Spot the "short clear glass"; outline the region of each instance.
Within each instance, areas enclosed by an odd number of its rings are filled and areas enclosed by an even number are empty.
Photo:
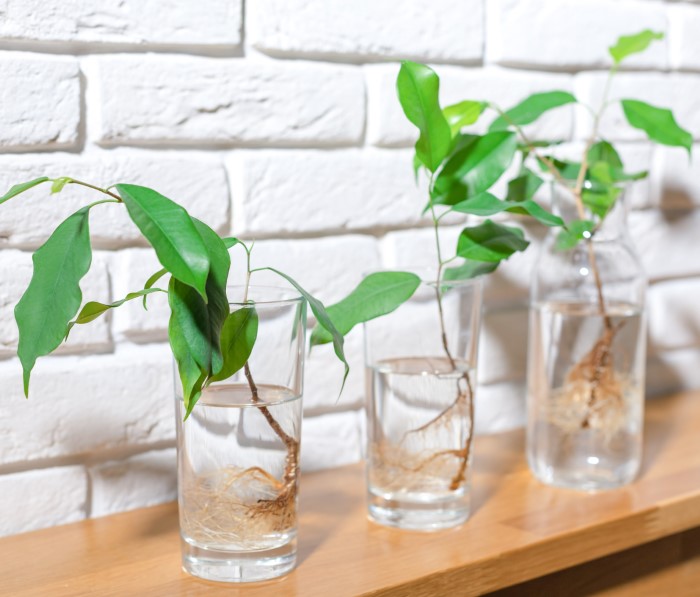
[[[364,324],[367,392],[367,477],[369,518],[379,524],[413,530],[436,530],[456,526],[468,520],[470,509],[471,450],[477,351],[481,312],[481,281],[473,280],[464,282],[422,283],[412,298],[392,313]]]
[[[645,300],[646,280],[627,230],[624,199],[619,198],[615,207],[589,241],[583,240],[573,249],[563,251],[556,248],[556,232],[551,232],[542,247],[532,280],[528,364],[528,405],[527,454],[530,468],[537,478],[547,484],[583,490],[596,490],[613,488],[632,482],[641,466],[646,347]],[[557,187],[554,191],[555,205],[566,221],[572,220],[573,198],[569,190]]]
[[[179,382],[176,378],[176,405],[178,461],[178,496],[183,567],[186,572],[208,580],[230,582],[260,581],[280,576],[292,570],[296,563],[297,506],[306,310],[304,299],[289,291],[275,288],[251,287],[248,296],[252,302],[243,302],[243,288],[228,288],[231,311],[254,308],[259,320],[257,338],[247,367],[226,381],[213,383],[204,392],[187,420],[183,422],[184,408]]]

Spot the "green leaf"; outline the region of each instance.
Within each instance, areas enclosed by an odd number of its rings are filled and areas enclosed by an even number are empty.
[[[207,300],[206,287],[210,265],[207,248],[192,219],[185,209],[159,193],[146,187],[126,184],[114,185],[125,204],[131,218],[154,249],[161,264],[179,281],[194,288]]]
[[[23,366],[24,391],[27,396],[30,374],[38,357],[49,354],[59,346],[65,336],[68,323],[76,314],[83,299],[79,283],[90,267],[92,256],[89,233],[89,205],[79,210],[59,225],[49,238],[33,255],[33,275],[28,287],[15,308],[15,316],[19,331],[18,355]]]
[[[443,114],[450,127],[452,136],[454,136],[464,127],[475,123],[488,105],[487,103],[478,101],[465,100],[465,101],[450,105],[443,109]]]
[[[222,239],[227,249],[231,249],[233,247],[238,244],[243,244],[240,240],[234,237],[227,237]]]
[[[497,214],[502,212],[506,212],[529,215],[547,226],[563,226],[564,222],[558,217],[548,212],[541,207],[533,200],[526,200],[517,202],[500,200],[490,193],[482,193],[454,206],[452,210],[462,213],[470,214],[484,217]]]
[[[447,268],[444,273],[444,280],[451,281],[471,279],[479,276],[488,274],[496,270],[500,262],[480,262],[468,260],[465,263],[459,266]]]
[[[221,381],[229,378],[242,368],[248,360],[252,352],[257,337],[258,327],[258,316],[254,306],[241,308],[229,314],[224,324],[221,334],[221,349],[224,361],[223,367],[217,374],[210,378],[210,381]]]
[[[399,101],[408,120],[419,129],[420,135],[415,147],[416,154],[422,163],[432,172],[436,170],[450,150],[452,136],[450,127],[439,105],[439,78],[433,70],[424,65],[408,61],[403,61],[397,79],[397,90]]]
[[[280,271],[270,267],[264,268],[265,269],[273,272],[285,279],[307,300],[318,323],[326,329],[331,335],[333,339],[334,352],[338,358],[344,365],[344,374],[341,387],[341,393],[350,370],[344,351],[344,339],[342,334],[338,331],[323,304],[300,286],[295,280]]]
[[[145,290],[152,288],[155,283],[168,273],[167,272],[166,268],[162,268],[149,277],[144,286]],[[147,293],[143,295],[143,307],[147,310]]]
[[[508,182],[507,201],[519,202],[531,199],[543,183],[543,180],[529,170],[526,169],[517,177]]]
[[[576,98],[570,93],[565,91],[550,91],[552,92],[537,93],[530,96],[512,108],[506,111],[504,116],[500,116],[493,121],[489,128],[490,132],[505,130],[511,125],[525,125],[533,122],[546,112],[552,109],[576,102]]]
[[[161,289],[149,288],[129,293],[122,299],[110,304],[106,304],[95,301],[88,302],[83,306],[75,320],[69,323],[65,336],[67,338],[70,331],[75,324],[85,324],[91,322],[110,309],[116,308],[131,300],[156,292],[166,292]]]
[[[636,100],[627,99],[620,101],[626,118],[630,125],[644,131],[650,139],[664,145],[684,147],[690,155],[692,151],[693,136],[678,125],[671,111],[667,109],[655,107],[647,103]]]
[[[576,180],[578,176],[581,167],[581,163],[562,160],[549,156],[545,156],[553,165],[559,173],[561,177],[567,180]],[[549,169],[545,163],[540,159],[538,159],[538,164],[543,171],[549,171]]]
[[[230,257],[222,239],[203,222],[193,219],[196,230],[205,244],[211,266],[206,284],[206,292],[209,299],[207,304],[196,290],[173,277],[169,287],[169,303],[191,356],[201,370],[212,376],[219,372],[224,364],[220,348],[220,336],[223,324],[229,313],[226,285],[230,266]]]
[[[394,311],[412,296],[420,284],[420,279],[416,274],[405,272],[378,272],[367,275],[349,295],[339,302],[327,308],[327,312],[338,332],[344,336],[352,330],[354,326]],[[332,342],[332,336],[321,324],[314,328],[311,337],[311,346]]]
[[[498,132],[468,138],[464,146],[454,152],[438,175],[434,184],[432,200],[437,204],[455,205],[469,197],[485,192],[499,179],[511,164],[517,149],[517,139],[515,134],[510,132]]]
[[[69,177],[60,177],[53,180],[51,188],[51,194],[56,194],[62,191],[66,184],[70,183],[73,179]]]
[[[599,187],[583,188],[581,195],[581,199],[584,205],[589,208],[592,212],[600,218],[604,218],[614,205],[617,199],[623,190],[614,186],[597,186]]]
[[[594,164],[599,162],[603,162],[615,168],[624,169],[624,166],[619,154],[615,149],[612,144],[606,141],[600,141],[592,145],[587,154],[587,160],[589,164]]]
[[[0,198],[0,204],[1,204],[14,197],[42,183],[51,180],[47,177],[40,177],[33,180],[27,182],[14,185]]]
[[[203,384],[207,376],[207,372],[202,370],[193,358],[186,340],[184,332],[180,326],[176,314],[171,312],[168,329],[170,345],[176,362],[183,392],[183,397],[186,413],[184,418],[187,419],[201,395]],[[175,279],[171,277],[171,285],[175,283]]]
[[[664,34],[660,32],[655,32],[648,29],[634,35],[626,36],[621,36],[617,41],[615,45],[609,48],[609,52],[616,64],[618,64],[629,55],[642,52],[647,49],[650,44],[655,40],[660,40],[664,38]]]
[[[588,220],[575,220],[566,224],[566,227],[559,232],[555,245],[556,249],[564,251],[575,247],[582,238],[591,238],[591,233],[595,227],[595,222]]]
[[[457,255],[466,259],[485,262],[498,262],[509,257],[517,251],[524,251],[530,243],[524,238],[523,230],[498,224],[490,220],[486,221],[478,226],[464,228],[459,237],[457,249]]]

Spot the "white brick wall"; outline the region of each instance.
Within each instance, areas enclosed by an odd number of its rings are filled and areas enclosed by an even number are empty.
[[[106,185],[125,181],[154,186],[220,231],[255,239],[254,262],[282,267],[327,302],[338,300],[370,269],[430,264],[434,258],[432,234],[419,215],[425,198],[412,182],[409,148],[416,136],[399,111],[394,88],[399,58],[410,58],[434,64],[441,74],[443,104],[466,98],[494,100],[506,108],[531,92],[553,89],[571,90],[594,105],[600,95],[609,46],[617,35],[649,27],[669,33],[667,41],[628,63],[616,82],[615,97],[633,96],[673,108],[679,120],[700,140],[700,3],[644,0],[406,0],[399,11],[390,0],[250,0],[150,1],[125,0],[108,7],[81,0],[6,0],[0,3],[0,188],[41,175],[71,175]],[[13,308],[29,276],[30,252],[41,244],[55,224],[87,201],[91,193],[71,186],[54,198],[42,186],[0,207],[0,455],[0,506],[18,515],[1,519],[0,534],[9,534],[161,502],[174,497],[173,367],[166,342],[167,310],[162,296],[152,296],[148,315],[134,301],[92,325],[75,329],[62,354],[39,360],[29,402],[22,398]],[[697,304],[700,291],[700,159],[691,164],[680,149],[651,149],[640,134],[623,125],[619,110],[611,109],[604,123],[607,136],[617,141],[630,169],[651,169],[651,179],[630,189],[630,227],[649,277],[649,394],[699,387],[700,327]],[[528,226],[534,250],[514,256],[486,281],[476,424],[479,433],[511,428],[524,422],[528,286],[542,227]],[[307,361],[302,461],[305,471],[356,461],[362,456],[364,376],[361,333],[357,331],[346,343],[353,370],[342,398],[336,402],[340,370],[328,346],[314,349]],[[142,285],[158,265],[118,206],[102,206],[91,219],[96,267],[82,284],[86,299],[113,300]],[[564,140],[562,154],[578,149],[591,124],[586,111],[563,108],[530,127],[532,137]],[[451,249],[460,229],[455,219],[442,240]],[[240,255],[234,251],[234,280],[240,280]]]

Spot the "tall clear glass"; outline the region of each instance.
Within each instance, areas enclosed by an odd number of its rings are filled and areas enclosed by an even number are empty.
[[[366,466],[369,517],[379,524],[415,530],[433,530],[457,526],[468,519],[470,507],[471,450],[477,351],[481,308],[481,281],[473,280],[464,282],[422,283],[412,298],[392,313],[364,324],[367,392],[367,462]]]
[[[626,206],[620,197],[616,205],[590,239],[581,241],[573,250],[557,249],[557,231],[550,232],[541,249],[532,280],[528,367],[528,405],[527,454],[530,467],[536,477],[547,484],[586,490],[614,488],[632,481],[639,471],[641,462],[646,348],[645,302],[646,280],[626,226]],[[570,190],[557,187],[553,190],[555,206],[567,222],[576,219],[573,196]]]
[[[184,408],[180,385],[176,375],[176,400],[178,463],[178,497],[183,566],[186,572],[208,580],[232,582],[259,581],[283,575],[294,568],[296,561],[297,506],[306,313],[305,300],[290,291],[274,288],[252,287],[247,295],[250,302],[243,302],[243,287],[228,288],[231,313],[240,309],[254,311],[258,319],[257,338],[247,366],[228,380],[211,384],[203,393],[188,419],[183,422]]]

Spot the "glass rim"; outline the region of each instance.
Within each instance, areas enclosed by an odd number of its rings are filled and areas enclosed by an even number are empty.
[[[281,286],[267,285],[260,285],[252,284],[248,286],[248,290],[272,290],[291,295],[286,298],[255,300],[249,300],[246,302],[228,300],[229,306],[234,305],[241,307],[252,307],[258,305],[275,305],[298,304],[303,302],[306,299],[294,289]],[[242,293],[246,287],[244,284],[231,284],[226,286],[227,295],[230,290],[240,290]]]

